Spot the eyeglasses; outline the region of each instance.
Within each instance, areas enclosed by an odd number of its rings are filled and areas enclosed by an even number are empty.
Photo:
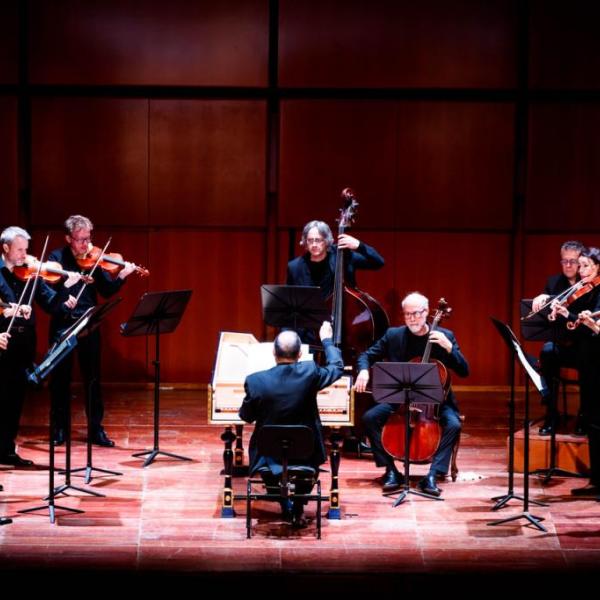
[[[326,241],[322,238],[308,238],[307,237],[306,242],[308,245],[315,244],[319,244],[319,245],[325,242]]]
[[[411,312],[404,312],[403,314],[405,319],[414,318],[418,318],[424,314],[427,310],[428,309],[422,309],[417,311]]]
[[[573,266],[578,265],[578,259],[561,259],[560,262],[561,265],[566,266]]]
[[[91,241],[91,237],[80,238],[76,238],[72,236],[71,235],[71,239],[75,242],[80,243],[88,243]]]

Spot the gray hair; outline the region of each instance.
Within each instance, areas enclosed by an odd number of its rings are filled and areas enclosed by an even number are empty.
[[[275,356],[278,358],[287,359],[297,359],[301,349],[301,339],[295,331],[288,330],[282,332],[275,338],[274,345]]]
[[[327,223],[317,220],[310,221],[304,226],[300,243],[301,247],[306,247],[308,242],[306,242],[309,232],[312,228],[316,228],[321,236],[323,237],[326,243],[327,248],[331,247],[334,242],[333,236],[330,228]]]
[[[83,229],[93,230],[93,224],[90,219],[81,215],[73,215],[68,217],[64,223],[64,227],[67,234],[69,235],[78,230]]]
[[[429,303],[428,298],[419,292],[415,291],[406,295],[403,299],[401,303],[402,308],[404,308],[405,304],[412,303],[419,304],[423,306],[423,308],[429,308]]]
[[[16,226],[11,226],[3,230],[0,236],[0,244],[6,244],[10,246],[16,237],[21,237],[28,241],[32,238],[27,231],[20,227]]]
[[[577,240],[570,240],[563,243],[561,247],[561,251],[575,251],[581,254],[585,252],[587,248],[584,244]]]

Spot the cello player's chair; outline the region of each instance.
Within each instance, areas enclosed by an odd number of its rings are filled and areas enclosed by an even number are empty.
[[[268,466],[260,467],[257,472],[264,478],[258,479],[249,478],[247,482],[246,505],[246,522],[247,538],[251,538],[252,520],[252,500],[276,501],[283,505],[298,502],[306,503],[313,500],[317,503],[316,520],[316,537],[321,540],[321,502],[326,499],[321,496],[321,486],[318,476],[318,469],[301,463],[308,460],[314,450],[314,433],[309,427],[302,425],[264,425],[257,434],[257,450],[259,455],[268,457],[281,466],[281,474],[277,478],[277,483],[273,485],[273,473]],[[264,485],[267,493],[259,493],[252,490],[255,485]],[[311,491],[315,485],[317,489],[316,494],[298,492],[296,488]]]

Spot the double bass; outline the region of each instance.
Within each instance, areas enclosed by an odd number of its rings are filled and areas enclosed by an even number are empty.
[[[416,402],[410,405],[409,425],[410,441],[409,455],[410,462],[421,464],[430,462],[438,447],[441,439],[442,431],[439,421],[439,405],[431,403],[420,403]],[[383,429],[382,436],[382,443],[386,451],[396,459],[403,460],[405,456],[406,438],[406,425],[405,408],[403,404],[395,414],[391,415]],[[436,359],[431,359],[432,342],[428,339],[422,358],[414,358],[409,362],[436,363],[441,383],[446,397],[450,388],[451,378],[445,365]],[[450,316],[451,310],[444,298],[441,298],[431,324],[428,335],[437,329],[441,320]]]
[[[336,251],[336,267],[334,277],[333,293],[330,298],[332,314],[333,338],[334,344],[341,349],[345,364],[356,364],[356,357],[382,336],[390,325],[388,316],[381,304],[366,292],[350,285],[344,281],[346,251],[338,247]],[[345,188],[341,194],[344,204],[340,211],[340,217],[338,221],[338,236],[346,232],[354,222],[359,204],[351,188]]]

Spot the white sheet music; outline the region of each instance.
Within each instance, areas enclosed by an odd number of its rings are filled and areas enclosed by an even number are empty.
[[[521,363],[524,368],[530,377],[538,391],[541,393],[543,388],[541,377],[537,371],[533,368],[523,353],[522,349],[519,343],[512,340],[515,349]]]

